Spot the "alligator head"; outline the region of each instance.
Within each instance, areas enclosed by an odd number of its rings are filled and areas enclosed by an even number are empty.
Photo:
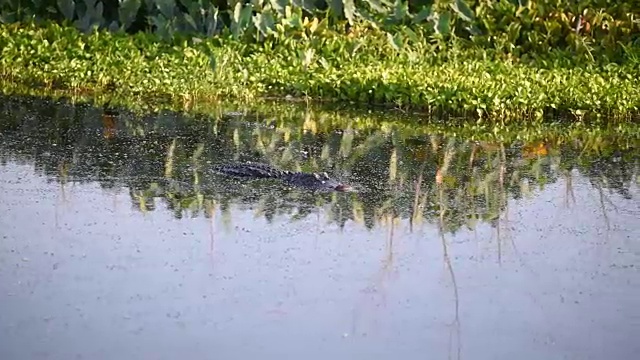
[[[320,173],[311,173],[295,172],[283,171],[282,176],[283,180],[290,184],[317,190],[349,191],[352,190],[350,186],[341,183],[329,177],[329,176],[326,172]]]
[[[330,178],[326,172],[318,174],[319,173],[313,173],[313,176],[317,183],[316,186],[321,188],[338,191],[343,192],[352,191],[351,186],[341,183],[334,179]]]

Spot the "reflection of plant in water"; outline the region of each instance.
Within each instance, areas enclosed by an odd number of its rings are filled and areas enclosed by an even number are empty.
[[[387,295],[387,291],[386,287],[394,268],[394,244],[396,227],[398,223],[398,218],[392,214],[388,214],[383,221],[388,225],[388,235],[386,239],[381,266],[373,278],[372,284],[361,290],[361,300],[356,303],[353,310],[352,327],[351,331],[353,335],[358,335],[358,326],[361,315],[367,308],[380,309],[379,303],[374,303],[376,296],[383,306],[386,305]],[[363,316],[368,319],[374,318],[371,316]]]
[[[215,242],[215,217],[216,213],[215,208],[215,201],[209,200],[204,200],[204,206],[205,212],[204,210],[205,217],[209,218],[210,228],[210,248],[209,251],[213,261]]]
[[[445,190],[443,180],[447,175],[454,155],[454,143],[450,140],[447,145],[437,172],[436,179],[437,203],[439,214],[437,224],[439,234],[443,250],[443,257],[444,263],[449,273],[453,290],[454,306],[454,320],[452,324],[454,330],[450,334],[450,341],[453,342],[452,338],[454,331],[456,335],[457,353],[457,358],[460,359],[461,349],[460,324],[459,317],[459,296],[458,287],[445,236],[445,223],[446,215],[449,209],[445,196]]]
[[[238,115],[207,118],[191,118],[165,112],[156,116],[135,117],[124,112],[105,121],[101,109],[44,102],[22,102],[18,100],[1,102],[5,120],[0,125],[4,140],[2,162],[9,158],[33,159],[37,170],[60,181],[97,181],[105,188],[128,187],[134,204],[143,211],[154,211],[158,199],[178,217],[209,215],[219,211],[228,224],[233,207],[252,207],[256,215],[271,219],[285,214],[294,220],[304,218],[322,208],[330,221],[342,227],[347,221],[356,221],[371,229],[390,215],[410,220],[410,227],[425,221],[439,222],[440,208],[437,199],[448,209],[441,224],[444,232],[453,232],[465,226],[473,229],[479,220],[496,225],[498,232],[510,197],[517,199],[530,194],[534,189],[570,176],[576,170],[587,176],[596,188],[602,188],[605,202],[607,189],[628,197],[638,172],[637,139],[623,130],[549,131],[520,129],[522,141],[513,140],[513,129],[504,129],[505,138],[465,141],[461,139],[477,137],[477,133],[454,126],[449,129],[418,124],[409,119],[393,122],[389,115],[368,115],[281,107],[284,111],[275,118],[245,111]],[[246,160],[262,161],[285,169],[309,171],[327,171],[359,189],[358,194],[317,194],[268,181],[242,181],[216,176],[208,170],[212,164]],[[378,128],[370,125],[379,120]]]

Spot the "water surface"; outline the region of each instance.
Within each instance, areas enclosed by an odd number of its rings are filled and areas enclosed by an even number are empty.
[[[298,122],[250,115],[195,119],[170,113],[138,117],[129,113],[105,114],[101,109],[38,100],[2,98],[0,126],[0,359],[249,359],[253,358],[358,359],[635,359],[640,352],[640,264],[640,207],[638,185],[638,151],[632,140],[583,138],[531,143],[480,142],[439,135],[389,129],[324,127],[321,113],[302,115]],[[286,169],[327,172],[359,188],[357,193],[324,194],[288,187],[275,181],[237,181],[208,172],[212,164],[246,160],[261,161]]]

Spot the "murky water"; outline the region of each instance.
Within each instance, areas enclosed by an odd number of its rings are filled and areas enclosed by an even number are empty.
[[[640,351],[640,211],[637,148],[604,139],[574,139],[558,144],[486,143],[390,129],[329,129],[318,114],[301,117],[299,122],[232,116],[209,120],[166,114],[137,118],[129,113],[109,117],[90,107],[3,98],[0,123],[0,359],[259,359],[636,359]],[[275,181],[242,181],[221,177],[208,171],[212,164],[246,160],[262,161],[284,168],[327,172],[357,187],[359,192],[327,194],[288,187]]]

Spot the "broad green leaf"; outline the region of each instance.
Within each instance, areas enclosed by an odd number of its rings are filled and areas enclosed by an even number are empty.
[[[354,0],[345,0],[343,1],[344,9],[344,14],[350,24],[353,24],[354,20],[355,12],[355,4]]]
[[[285,11],[285,7],[291,2],[288,0],[270,0],[271,7],[275,10],[278,14],[283,15]]]
[[[273,30],[275,25],[275,21],[271,11],[267,10],[262,13],[258,13],[253,16],[253,22],[255,27],[265,36],[267,36],[269,32]]]
[[[75,5],[74,0],[57,0],[57,3],[58,7],[67,20],[73,20],[74,16],[75,9]]]
[[[303,26],[302,20],[300,15],[298,12],[294,12],[288,19],[288,21],[287,21],[289,25],[290,26],[295,29],[301,29]]]
[[[197,31],[199,30],[193,18],[188,13],[184,13],[183,15],[186,22],[191,26],[192,30]]]
[[[432,9],[431,6],[427,6],[429,7],[424,7],[413,17],[412,21],[415,25],[416,24],[420,23],[430,17],[432,13]]]
[[[123,28],[128,28],[132,24],[135,19],[139,9],[141,5],[141,0],[119,0],[120,4],[118,10],[120,23],[125,27]]]
[[[252,16],[252,14],[253,8],[251,4],[247,4],[242,10],[241,12],[240,19],[242,26],[245,26],[250,23]]]
[[[291,1],[294,6],[294,7],[298,7],[310,12],[312,12],[316,10],[316,6],[312,0],[291,0]]]
[[[474,14],[473,12],[464,0],[455,0],[455,1],[451,6],[458,15],[461,18],[466,21],[472,21],[474,18]]]
[[[336,16],[341,16],[343,13],[343,0],[329,0],[328,2],[332,13]]]
[[[237,2],[234,8],[233,15],[233,22],[237,24],[240,22],[242,9],[242,4],[241,2]]]
[[[155,27],[155,33],[159,36],[164,39],[168,39],[169,35],[170,35],[168,29],[168,21],[163,15],[159,14],[156,16],[152,16],[149,18],[151,22]]]
[[[438,17],[437,24],[434,29],[437,33],[446,35],[450,33],[450,26],[451,14],[448,10],[438,15]]]
[[[378,16],[375,16],[368,11],[368,9],[361,7],[358,11],[358,15],[361,19],[365,20],[370,23],[368,24],[374,28],[378,28],[377,24],[376,23],[378,20]]]
[[[394,11],[393,18],[397,21],[402,21],[406,16],[408,12],[408,2],[404,2],[403,0],[396,0],[395,4],[394,5]]]
[[[94,11],[95,18],[93,19],[101,23],[103,20],[103,12],[104,6],[102,2],[99,2],[95,8],[95,13]]]
[[[206,33],[207,36],[211,36],[213,35],[218,31],[217,26],[218,28],[218,18],[219,20],[218,13],[218,9],[212,6],[211,5],[209,12],[205,21]]]
[[[417,35],[414,31],[407,27],[403,29],[403,33],[413,42],[417,44],[420,40]]]
[[[370,7],[377,12],[382,14],[386,14],[388,11],[388,7],[386,7],[378,0],[365,0],[367,4],[369,4]]]
[[[162,14],[168,19],[172,18],[174,14],[174,10],[176,5],[174,0],[155,0],[156,4],[156,5]]]

